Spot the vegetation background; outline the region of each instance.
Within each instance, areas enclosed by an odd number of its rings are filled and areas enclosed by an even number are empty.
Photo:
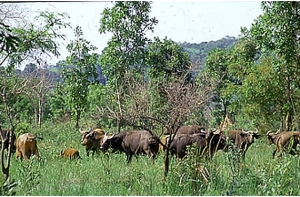
[[[263,14],[257,18],[249,29],[242,28],[240,38],[226,37],[217,41],[195,44],[174,42],[169,39],[147,38],[145,32],[153,30],[158,22],[155,17],[150,18],[151,2],[114,2],[114,7],[105,9],[101,14],[99,32],[103,34],[109,32],[112,36],[102,54],[95,54],[96,46],[84,37],[80,26],[70,27],[66,13],[42,12],[35,18],[35,22],[25,20],[26,11],[18,9],[17,4],[1,4],[3,18],[0,22],[0,119],[1,127],[11,130],[10,136],[30,132],[43,137],[38,143],[41,159],[33,158],[26,162],[17,161],[9,145],[8,152],[1,147],[1,167],[3,173],[1,195],[292,195],[299,195],[298,176],[299,156],[284,155],[282,159],[272,159],[271,154],[275,146],[267,146],[265,136],[258,140],[249,148],[244,162],[235,148],[228,152],[219,151],[210,162],[198,156],[195,147],[191,147],[187,158],[183,162],[171,157],[167,178],[164,164],[168,154],[161,153],[153,164],[148,157],[140,157],[127,166],[124,154],[100,154],[93,157],[86,157],[84,147],[80,145],[79,128],[99,127],[110,133],[132,128],[148,129],[161,136],[163,130],[167,129],[174,134],[179,125],[199,124],[208,129],[217,128],[225,117],[231,117],[235,123],[232,127],[252,130],[256,127],[263,136],[269,130],[298,130],[300,102],[299,77],[300,53],[299,38],[300,4],[296,2],[262,2]],[[60,32],[64,28],[73,28],[75,37],[67,46],[70,55],[55,65],[48,65],[45,61],[45,56],[59,56],[59,41],[66,37]],[[71,161],[60,158],[59,154],[61,150],[69,147],[78,148],[83,159],[79,161]],[[25,70],[17,69],[25,63]]]

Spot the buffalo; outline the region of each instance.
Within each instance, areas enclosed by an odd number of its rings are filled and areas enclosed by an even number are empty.
[[[176,134],[170,145],[170,151],[171,155],[175,155],[179,158],[182,159],[186,154],[188,144],[189,145],[196,143],[197,146],[201,148],[200,151],[201,153],[207,145],[206,134],[202,133],[198,133],[200,134]]]
[[[77,149],[71,148],[69,148],[65,150],[62,150],[60,155],[62,156],[60,157],[69,158],[71,160],[77,159],[81,159],[80,154],[79,156],[79,151]]]
[[[11,131],[12,130],[2,130],[0,126],[1,137],[2,147],[3,149],[8,151],[9,143],[9,139]],[[16,137],[14,133],[13,132],[12,139],[12,147],[11,149],[13,154],[16,150],[15,143]]]
[[[256,139],[260,138],[260,134],[259,136],[257,128],[256,131],[245,131],[242,129],[238,129],[240,130],[229,130],[228,133],[228,140],[234,144],[241,152],[242,158],[243,160],[245,157],[245,155],[249,147],[254,143],[254,139],[256,138]]]
[[[105,133],[104,132],[102,129],[94,129],[93,131],[90,127],[87,131],[83,131],[80,127],[80,129],[79,131],[82,136],[81,141],[81,145],[85,146],[87,156],[89,156],[89,152],[92,151],[92,156],[94,156],[94,153],[99,151],[100,149],[100,145],[103,139]]]
[[[205,133],[205,128],[201,126],[197,125],[190,125],[186,126],[180,126],[177,131],[176,134],[190,134],[201,133]],[[168,135],[171,133],[167,130],[166,129],[163,133],[163,134]]]
[[[42,138],[30,133],[24,133],[17,138],[16,145],[16,157],[19,158],[19,156],[22,161],[23,157],[25,160],[31,159],[29,158],[33,155],[37,155],[35,156],[39,157],[38,146],[37,148],[36,138],[42,139],[44,138]]]
[[[290,146],[291,148],[289,154],[295,155],[296,153],[295,151],[299,142],[300,132],[296,131],[286,131],[279,133],[271,133],[271,131],[268,131],[267,134],[266,133],[268,139],[267,144],[272,144],[272,143],[276,145],[276,149],[274,151],[272,155],[273,157],[274,158],[277,151],[278,151],[278,157],[281,157],[284,150],[286,151]]]
[[[187,146],[190,145],[195,144],[198,148],[199,146],[200,155],[202,156],[206,153],[208,153],[209,157],[212,158],[214,154],[217,150],[224,149],[226,145],[226,139],[223,133],[213,132],[212,131],[205,133],[202,131],[201,133],[189,134],[176,134],[170,145],[170,151],[172,155],[176,155],[178,158],[182,159],[186,156]]]
[[[103,141],[100,148],[104,151],[111,147],[114,151],[118,151],[123,152],[126,154],[126,159],[129,164],[132,160],[132,156],[134,155],[136,156],[145,154],[154,161],[158,152],[160,139],[157,136],[146,130],[127,130],[129,131],[124,131],[117,134],[112,134],[114,135],[109,136],[105,134]]]

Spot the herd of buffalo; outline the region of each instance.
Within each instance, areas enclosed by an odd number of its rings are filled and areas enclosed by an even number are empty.
[[[81,135],[81,145],[85,146],[87,157],[91,152],[93,156],[95,152],[102,151],[104,153],[110,149],[114,152],[118,151],[126,153],[126,158],[128,163],[132,161],[132,156],[146,155],[154,161],[159,152],[169,151],[171,155],[184,159],[187,154],[187,147],[194,144],[198,148],[200,156],[205,156],[211,159],[216,151],[220,150],[227,151],[229,146],[234,147],[241,153],[243,160],[248,149],[254,141],[254,139],[258,139],[262,135],[258,134],[258,130],[252,131],[242,129],[225,131],[217,130],[208,131],[203,127],[196,125],[191,125],[187,126],[180,126],[175,134],[171,134],[166,130],[161,138],[150,131],[144,130],[129,130],[114,134],[105,133],[102,129],[89,129],[85,131],[81,129],[79,131]],[[286,151],[290,154],[296,154],[297,145],[299,144],[300,132],[296,131],[288,131],[272,133],[269,130],[266,134],[268,144],[275,144],[276,147],[273,153],[273,159],[278,151],[277,157],[281,157],[283,152]],[[33,155],[39,157],[39,153],[36,140],[38,138],[43,139],[31,133],[24,133],[17,138],[12,134],[12,151],[16,153],[17,158],[28,160]],[[60,152],[61,156],[72,159],[81,158],[77,149],[69,148]],[[8,149],[9,144],[10,130],[2,130],[0,127],[1,133],[2,149]]]

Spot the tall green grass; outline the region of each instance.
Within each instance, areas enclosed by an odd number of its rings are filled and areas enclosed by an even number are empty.
[[[10,181],[18,186],[12,186],[13,192],[5,187],[0,191],[5,195],[34,195],[48,196],[53,195],[78,196],[82,195],[87,196],[118,196],[122,195],[139,196],[163,196],[168,195],[175,196],[208,195],[212,196],[229,195],[251,196],[270,195],[284,195],[295,196],[300,195],[299,176],[299,156],[284,155],[282,159],[272,159],[272,152],[275,147],[266,145],[265,138],[258,140],[251,146],[246,154],[245,161],[241,161],[239,153],[218,151],[212,161],[194,156],[195,151],[191,152],[185,160],[179,161],[175,158],[171,159],[169,174],[165,182],[163,178],[164,174],[163,154],[160,154],[154,164],[147,156],[134,157],[131,164],[126,163],[125,153],[103,155],[102,153],[87,158],[84,147],[80,143],[81,136],[78,131],[68,124],[53,125],[49,124],[40,129],[29,129],[29,132],[42,136],[44,140],[37,140],[41,157],[40,161],[34,157],[27,162],[17,160],[14,155],[11,162]],[[83,160],[72,161],[60,158],[59,154],[61,150],[68,147],[77,148]],[[206,181],[203,176],[203,169],[207,170]]]

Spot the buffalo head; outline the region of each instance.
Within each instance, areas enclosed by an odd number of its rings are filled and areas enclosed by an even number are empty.
[[[100,145],[100,149],[104,151],[105,151],[109,148],[111,144],[111,140],[115,137],[116,134],[115,133],[111,135],[105,133],[104,137],[103,138],[102,143]]]

